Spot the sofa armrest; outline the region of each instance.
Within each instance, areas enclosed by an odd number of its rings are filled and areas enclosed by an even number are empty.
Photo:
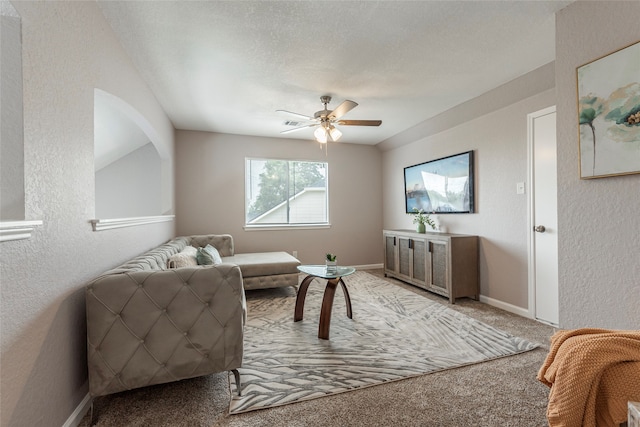
[[[234,369],[241,366],[243,353],[243,330],[247,312],[240,268],[232,264],[220,264],[214,266],[182,268],[167,270],[138,271],[100,276],[86,287],[86,295],[88,363],[90,392],[93,397],[135,388],[189,378]]]
[[[194,235],[189,237],[191,246],[197,247],[204,247],[208,244],[210,244],[217,249],[221,257],[232,256],[234,255],[234,246],[233,237],[228,234],[215,235],[214,233],[209,235]]]

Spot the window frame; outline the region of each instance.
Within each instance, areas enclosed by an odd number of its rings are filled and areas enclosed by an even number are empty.
[[[331,227],[330,218],[329,193],[329,164],[327,161],[307,160],[264,157],[245,157],[244,180],[244,212],[243,227],[245,231],[258,230],[280,230],[303,229],[322,229]],[[325,177],[325,190],[326,222],[293,223],[269,223],[253,224],[247,222],[247,216],[250,204],[248,179],[249,165],[251,161],[279,161],[286,162],[288,168],[295,163],[319,163],[324,164],[326,176]],[[288,204],[291,197],[285,200]]]

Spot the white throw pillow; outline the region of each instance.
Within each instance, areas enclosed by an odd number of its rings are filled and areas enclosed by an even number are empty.
[[[190,246],[186,246],[180,253],[172,255],[167,261],[167,268],[176,268],[197,266],[198,264],[196,257],[197,251],[196,247]]]

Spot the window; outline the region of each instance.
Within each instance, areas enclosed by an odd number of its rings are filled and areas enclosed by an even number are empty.
[[[295,161],[272,159],[246,159],[245,172],[245,223],[249,226],[306,225],[328,225],[328,164],[323,162]]]

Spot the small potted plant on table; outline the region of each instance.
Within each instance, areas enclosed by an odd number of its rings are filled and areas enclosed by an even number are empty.
[[[337,255],[329,253],[327,253],[325,262],[327,271],[328,273],[337,271]]]
[[[418,209],[414,207],[413,210],[415,212],[410,214],[414,216],[413,223],[417,224],[417,233],[426,233],[426,225],[427,223],[433,230],[437,230],[434,221],[430,218],[429,214],[424,212],[422,209]]]

